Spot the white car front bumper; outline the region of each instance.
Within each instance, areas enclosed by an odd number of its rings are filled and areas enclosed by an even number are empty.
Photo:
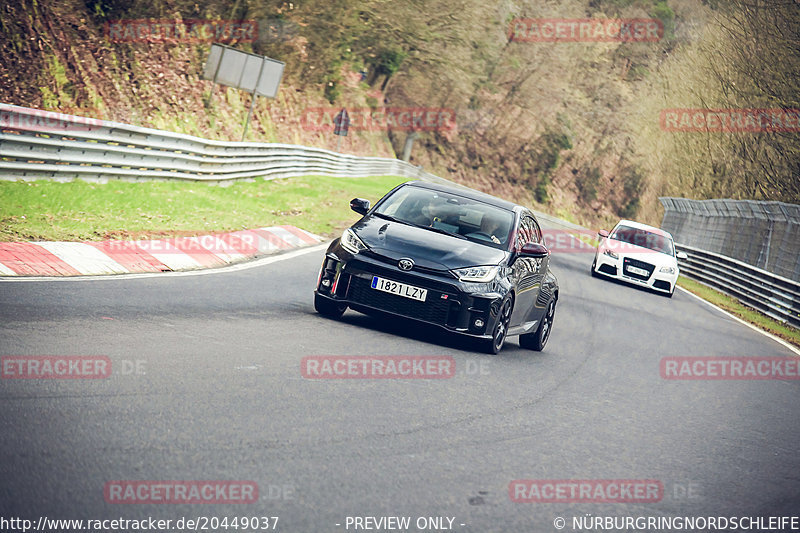
[[[596,253],[593,270],[600,275],[626,282],[631,284],[649,288],[653,290],[669,294],[673,292],[679,275],[679,270],[676,264],[674,268],[674,273],[661,272],[662,264],[658,261],[648,261],[646,257],[632,257],[623,253],[619,253],[616,259],[604,253]]]

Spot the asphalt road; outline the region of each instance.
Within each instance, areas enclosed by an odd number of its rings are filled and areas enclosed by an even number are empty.
[[[0,355],[106,355],[115,371],[107,380],[0,380],[0,517],[84,519],[279,516],[279,532],[343,532],[350,516],[451,517],[454,532],[551,532],[555,517],[565,517],[570,532],[572,516],[777,516],[798,513],[800,498],[800,383],[796,381],[678,381],[661,379],[658,362],[665,356],[793,356],[791,351],[679,291],[672,299],[588,276],[591,255],[582,253],[554,255],[551,265],[560,279],[561,293],[553,334],[543,354],[522,350],[512,338],[498,357],[477,353],[469,343],[408,322],[388,323],[348,311],[340,322],[322,318],[313,311],[312,293],[323,251],[316,251],[248,270],[197,276],[161,276],[121,280],[0,283]],[[311,355],[450,355],[456,360],[456,377],[432,380],[307,380],[300,375],[301,358]],[[114,504],[104,500],[104,485],[112,480],[250,480],[259,485],[259,500],[250,504]],[[509,497],[509,483],[515,479],[559,480],[648,479],[663,483],[663,497],[652,503],[515,503]]]

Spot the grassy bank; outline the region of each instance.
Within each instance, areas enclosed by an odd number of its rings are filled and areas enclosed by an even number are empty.
[[[680,275],[678,283],[679,286],[706,300],[740,318],[796,346],[800,346],[800,330],[785,325],[748,307],[741,304],[738,300],[700,283]]]
[[[156,182],[144,183],[112,182],[101,184],[78,181],[66,183],[44,181],[30,182],[0,182],[0,241],[60,240],[65,241],[100,240],[120,238],[142,238],[211,233],[286,224],[292,224],[317,234],[331,236],[358,218],[349,208],[349,200],[356,195],[374,202],[394,186],[408,180],[394,176],[382,176],[366,178],[335,178],[320,175],[267,181],[236,182],[224,187],[195,182]]]

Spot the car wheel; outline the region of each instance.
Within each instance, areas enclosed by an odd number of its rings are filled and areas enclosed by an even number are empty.
[[[552,299],[548,305],[547,309],[541,320],[539,327],[535,332],[523,335],[520,335],[520,346],[527,349],[531,349],[537,351],[542,351],[547,343],[552,329],[554,318],[556,304],[556,300]]]
[[[322,315],[331,318],[340,318],[347,308],[347,304],[341,304],[323,297],[315,293],[314,298],[314,306],[316,311]]]
[[[502,349],[505,342],[513,308],[513,302],[511,298],[505,299],[499,312],[498,319],[492,332],[492,337],[486,346],[486,351],[491,354],[498,354]]]
[[[595,259],[593,261],[591,268],[591,275],[596,278],[600,276],[599,275],[596,271],[596,256]]]

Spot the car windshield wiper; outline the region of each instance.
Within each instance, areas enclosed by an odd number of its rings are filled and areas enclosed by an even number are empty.
[[[408,222],[383,213],[377,211],[373,213],[374,215],[387,220],[404,224],[412,225],[412,224]]]
[[[453,233],[443,229],[431,226],[425,226],[414,224],[415,226],[432,231],[443,234],[459,238],[464,240],[468,240],[466,236],[457,233]]]
[[[450,232],[443,229],[430,226],[427,226],[396,218],[390,215],[378,212],[373,212],[374,215],[387,220],[411,226],[436,232],[466,240],[469,240],[463,235],[459,234]]]

